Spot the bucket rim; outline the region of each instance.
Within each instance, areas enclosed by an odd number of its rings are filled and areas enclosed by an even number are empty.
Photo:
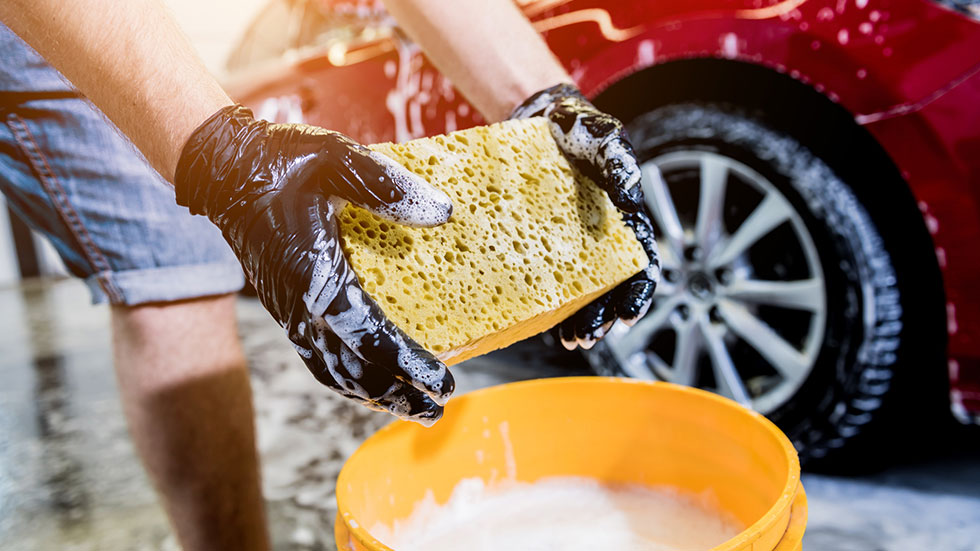
[[[728,540],[715,547],[710,551],[735,551],[746,548],[767,533],[779,522],[785,520],[788,528],[794,503],[802,489],[798,454],[788,437],[768,418],[729,399],[708,391],[666,382],[606,376],[571,376],[527,380],[494,385],[469,392],[453,399],[458,402],[519,387],[554,386],[573,384],[624,385],[638,385],[665,389],[690,395],[696,399],[713,401],[731,409],[736,414],[749,416],[765,427],[767,432],[777,439],[788,465],[787,475],[781,494],[769,509],[756,521]],[[345,480],[349,471],[348,467],[371,441],[383,438],[392,431],[417,430],[417,425],[411,421],[395,420],[377,431],[363,442],[346,460],[338,476],[335,494],[338,508],[335,530],[338,546],[341,545],[341,523],[348,538],[373,551],[396,551],[372,536],[366,527],[354,521],[346,504],[346,487]]]

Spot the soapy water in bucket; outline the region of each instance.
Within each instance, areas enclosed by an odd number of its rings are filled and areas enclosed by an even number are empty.
[[[447,503],[438,505],[430,492],[415,508],[411,516],[390,526],[378,525],[371,529],[371,534],[393,549],[399,551],[497,551],[506,550],[551,551],[593,551],[597,549],[615,549],[619,551],[707,551],[736,535],[743,529],[736,520],[712,505],[710,496],[692,496],[668,487],[647,487],[635,485],[607,485],[593,479],[574,477],[550,477],[531,483],[510,482],[489,487],[479,478],[465,479],[458,483]]]

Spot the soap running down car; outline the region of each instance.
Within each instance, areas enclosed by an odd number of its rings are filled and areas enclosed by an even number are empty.
[[[806,462],[856,456],[904,410],[923,411],[946,403],[963,423],[980,419],[980,194],[980,1],[968,0],[516,0],[587,96],[626,123],[646,175],[642,183],[663,259],[663,275],[652,310],[631,329],[620,324],[585,355],[598,373],[657,379],[714,390],[770,417],[791,437]],[[367,142],[402,141],[482,124],[482,118],[397,28],[378,0],[283,0],[273,2],[257,17],[228,64],[230,93],[269,120],[315,123]]]

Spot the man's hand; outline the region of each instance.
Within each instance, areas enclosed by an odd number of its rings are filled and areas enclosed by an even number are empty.
[[[379,307],[362,289],[340,246],[336,216],[347,200],[396,223],[427,227],[447,222],[453,207],[447,196],[385,156],[372,152],[341,134],[308,125],[276,124],[255,120],[249,110],[238,105],[221,109],[193,132],[180,157],[175,180],[178,203],[188,206],[193,214],[206,214],[221,230],[239,258],[262,303],[279,322],[316,379],[337,392],[364,405],[428,425],[439,419],[455,383],[444,365],[385,318]]]
[[[552,134],[562,151],[578,171],[604,189],[614,204],[624,212],[637,212],[642,207],[641,173],[632,148],[621,122],[615,117],[597,110],[574,85],[560,84],[536,93],[515,109],[510,118],[515,119],[543,116],[549,119]]]
[[[578,346],[588,349],[606,334],[617,318],[630,326],[649,310],[660,273],[660,263],[651,223],[644,211],[640,169],[622,123],[614,117],[598,110],[571,84],[560,84],[534,94],[514,110],[510,118],[548,117],[552,134],[562,151],[577,171],[604,189],[612,201],[623,213],[624,221],[633,229],[649,258],[649,264],[644,270],[597,299],[560,324],[557,333],[564,346],[570,350]]]

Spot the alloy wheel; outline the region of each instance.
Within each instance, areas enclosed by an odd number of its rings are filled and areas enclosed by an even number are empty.
[[[736,159],[713,151],[691,149],[665,153],[644,163],[643,186],[647,205],[656,226],[663,271],[651,311],[631,328],[617,323],[606,337],[607,346],[625,375],[707,388],[763,413],[771,412],[789,400],[810,374],[822,345],[826,320],[826,292],[820,258],[804,221],[788,198],[762,174]]]

